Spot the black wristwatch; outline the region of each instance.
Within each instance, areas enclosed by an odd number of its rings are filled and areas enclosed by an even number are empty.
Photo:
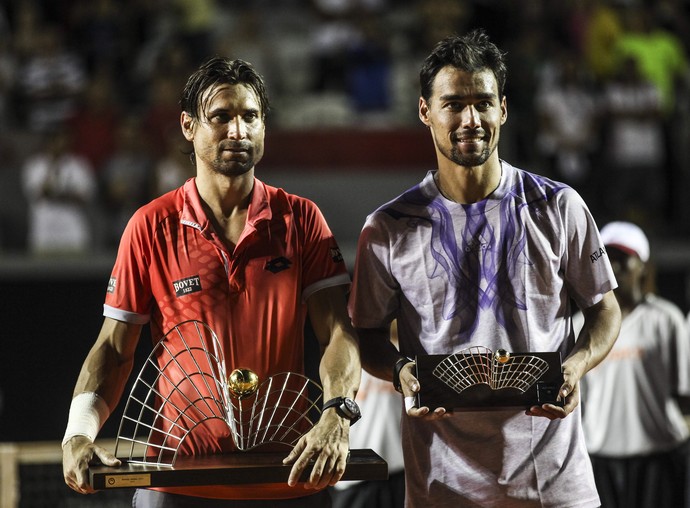
[[[403,394],[400,378],[400,374],[403,367],[409,363],[414,363],[413,359],[403,356],[398,359],[395,364],[393,370],[393,385],[395,390]]]
[[[353,399],[346,397],[336,397],[323,404],[322,412],[334,406],[338,415],[349,420],[350,420],[351,425],[357,422],[361,418],[361,414],[359,406]]]

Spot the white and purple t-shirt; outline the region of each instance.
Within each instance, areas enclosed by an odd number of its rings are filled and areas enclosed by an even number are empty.
[[[433,171],[419,184],[369,215],[360,237],[350,309],[354,325],[361,328],[385,328],[392,319],[397,319],[400,351],[407,356],[452,353],[471,346],[518,351],[560,351],[564,358],[574,345],[571,301],[583,308],[596,304],[617,285],[596,225],[581,197],[569,186],[523,171],[503,162],[500,186],[485,200],[472,204],[458,204],[443,197],[435,184]],[[407,506],[439,507],[472,505],[510,507],[536,506],[591,507],[600,505],[581,429],[579,409],[561,421],[525,416],[523,411],[457,412],[451,417],[435,422],[402,417],[407,489]]]

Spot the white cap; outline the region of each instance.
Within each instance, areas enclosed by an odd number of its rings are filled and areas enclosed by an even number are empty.
[[[631,255],[635,255],[640,258],[643,262],[648,262],[650,255],[650,248],[648,240],[642,229],[634,224],[628,222],[616,221],[608,224],[602,228],[600,232],[604,245],[617,248]]]

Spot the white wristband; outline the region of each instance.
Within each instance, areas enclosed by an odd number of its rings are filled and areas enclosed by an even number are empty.
[[[79,435],[87,437],[91,442],[95,441],[98,433],[110,414],[110,410],[104,399],[94,392],[83,392],[74,397],[71,403],[66,431],[62,443],[62,448],[73,437]]]

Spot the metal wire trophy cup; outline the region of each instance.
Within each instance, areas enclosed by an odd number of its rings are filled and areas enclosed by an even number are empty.
[[[417,405],[433,408],[443,407],[449,410],[490,410],[517,407],[525,408],[546,403],[562,405],[557,396],[558,390],[563,382],[560,353],[539,352],[521,353],[511,353],[501,348],[495,352],[483,346],[473,346],[450,355],[429,355],[416,357],[417,376],[423,389],[417,396]]]
[[[184,453],[186,437],[200,425],[219,435],[229,435],[238,451],[247,452],[263,445],[283,445],[286,451],[320,419],[321,385],[303,375],[292,372],[279,373],[262,380],[248,367],[238,367],[227,373],[222,347],[215,333],[204,322],[187,321],[177,325],[156,345],[144,364],[132,387],[121,421],[116,442],[115,455],[126,459],[122,468],[93,467],[89,470],[93,489],[114,488],[253,483],[286,481],[291,466],[281,464],[285,453],[272,452],[194,456]],[[351,450],[344,479],[383,479],[387,477],[387,464],[371,450]]]

